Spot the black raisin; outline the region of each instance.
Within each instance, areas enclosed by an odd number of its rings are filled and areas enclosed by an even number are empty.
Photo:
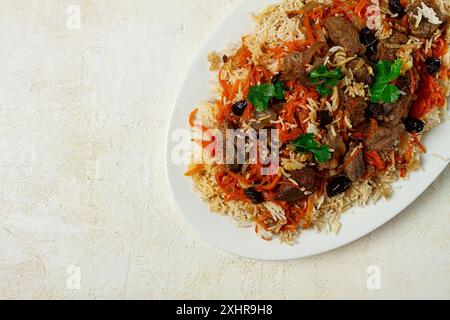
[[[410,117],[408,117],[405,121],[405,125],[406,129],[408,132],[413,133],[413,132],[418,133],[422,132],[425,126],[425,123],[422,121],[418,119]]]
[[[248,189],[246,189],[245,192],[246,194],[254,204],[261,204],[263,201],[264,203],[264,198],[262,194],[262,193],[259,192],[252,188]]]
[[[425,62],[425,63],[427,66],[427,70],[429,74],[434,75],[438,72],[441,66],[441,62],[440,59],[432,57],[429,57]]]
[[[243,100],[244,101],[240,101],[233,104],[232,108],[232,112],[237,116],[242,116],[244,112],[247,107],[247,101]]]
[[[316,117],[317,121],[320,125],[321,128],[325,128],[325,127],[333,122],[333,119],[329,112],[325,110],[321,110],[323,111],[318,111]]]
[[[372,30],[367,27],[365,27],[360,33],[360,41],[363,45],[367,46],[371,46],[375,44],[377,41],[375,34]]]
[[[401,4],[400,0],[389,0],[389,7],[390,11],[394,14],[398,14],[398,18],[402,18],[405,14],[405,10]]]
[[[280,82],[281,76],[281,74],[279,73],[275,75],[274,75],[271,81],[273,85],[274,84],[278,82]]]
[[[334,197],[346,191],[351,187],[352,183],[352,182],[348,177],[344,176],[336,176],[338,177],[333,177],[328,184],[327,189],[327,193],[329,197]]]

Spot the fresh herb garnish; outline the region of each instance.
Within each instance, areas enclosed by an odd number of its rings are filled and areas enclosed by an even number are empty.
[[[334,70],[328,70],[326,66],[322,65],[316,69],[309,73],[308,77],[309,81],[317,87],[317,91],[324,97],[332,94],[332,90],[344,76],[341,71],[340,67]]]
[[[395,62],[387,61],[383,60],[378,62],[375,67],[375,76],[374,83],[370,89],[371,101],[375,103],[391,103],[395,102],[399,99],[400,95],[399,89],[394,85],[390,83],[394,81],[400,76],[402,65],[402,60],[398,58]]]
[[[297,152],[304,153],[313,153],[315,160],[321,163],[328,162],[331,158],[331,153],[330,148],[326,145],[321,145],[313,138],[315,138],[314,134],[304,134],[299,137],[291,143],[295,146]]]
[[[263,112],[269,105],[269,101],[273,98],[280,100],[284,99],[285,89],[284,84],[279,81],[272,84],[270,83],[253,86],[250,87],[247,99],[254,106],[258,112]]]

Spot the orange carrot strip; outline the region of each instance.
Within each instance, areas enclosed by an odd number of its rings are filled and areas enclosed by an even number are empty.
[[[304,26],[306,30],[307,36],[308,39],[311,44],[315,42],[315,40],[311,26],[310,22],[309,17],[306,13],[304,16]]]
[[[417,135],[418,134],[414,132],[413,135],[414,142],[419,148],[422,152],[422,153],[426,153],[427,151],[426,147],[421,143]]]
[[[195,118],[198,111],[198,108],[194,109],[190,114],[189,119],[189,123],[191,127],[194,127],[195,125]]]
[[[190,177],[188,176],[192,176],[199,172],[200,172],[204,169],[204,165],[202,164],[198,164],[196,165],[187,171],[184,175]]]
[[[281,178],[280,174],[279,176],[278,174],[273,181],[269,184],[265,186],[261,187],[262,190],[269,191],[273,190],[278,184]]]
[[[367,0],[361,0],[357,5],[355,8],[355,12],[359,17],[363,17],[363,16],[362,12],[364,8],[365,8],[367,4]]]
[[[410,76],[411,80],[411,95],[414,95],[415,90],[416,82],[414,75],[414,72],[412,68],[409,71]]]
[[[409,147],[405,156],[405,161],[408,165],[411,162],[414,150],[414,145],[415,144],[411,143],[410,147]]]

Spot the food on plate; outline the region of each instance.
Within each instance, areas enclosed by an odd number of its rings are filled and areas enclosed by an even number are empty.
[[[439,125],[445,115],[447,98],[450,94],[450,3],[445,0],[383,0],[377,4],[368,0],[286,0],[278,4],[270,6],[255,16],[255,30],[243,36],[237,44],[208,56],[216,80],[212,100],[196,107],[188,120],[196,137],[193,142],[201,147],[202,161],[191,164],[185,175],[193,179],[195,189],[209,205],[211,211],[231,216],[245,226],[254,226],[256,233],[265,240],[277,238],[286,243],[293,243],[304,229],[339,232],[341,214],[355,206],[364,206],[392,195],[392,182],[406,178],[421,167],[421,155],[427,151],[422,141],[423,135]],[[265,137],[268,148],[248,140],[253,132],[258,132],[258,138]],[[263,161],[275,152],[276,168],[266,175],[263,170],[274,168]]]

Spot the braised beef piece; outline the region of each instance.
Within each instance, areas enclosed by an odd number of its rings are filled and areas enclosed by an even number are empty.
[[[402,45],[406,44],[408,41],[408,37],[404,34],[395,31],[390,38],[380,41],[378,45],[377,52],[375,59],[376,61],[381,60],[393,60],[397,59],[397,53]]]
[[[406,93],[412,92],[411,91],[411,78],[408,72],[408,75],[399,77],[396,82],[396,86],[402,91]],[[413,71],[415,80],[415,84],[414,91],[416,92],[418,88],[420,79],[419,75],[416,69],[414,67]]]
[[[317,164],[320,171],[326,170],[330,170],[335,169],[341,164],[343,156],[347,153],[347,147],[341,136],[338,133],[336,137],[334,137],[330,134],[325,139],[324,144],[328,145],[333,151],[333,155],[332,159],[324,163],[319,163]]]
[[[236,173],[240,173],[243,166],[239,163],[238,158],[238,152],[241,152],[237,149],[236,142],[236,138],[233,144],[227,145],[227,138],[230,138],[227,134],[227,128],[223,128],[219,131],[221,131],[222,139],[224,141],[216,141],[222,144],[222,154],[217,156],[221,156],[225,165],[231,172]]]
[[[281,73],[281,80],[285,81],[290,80],[298,79],[300,83],[305,85],[308,84],[306,65],[312,63],[314,58],[318,56],[322,56],[326,54],[329,48],[325,42],[316,42],[308,49],[302,52],[296,52],[288,54],[284,59],[282,64]]]
[[[308,167],[304,168],[304,169],[291,172],[291,178],[297,182],[301,188],[305,188],[307,190],[305,191],[313,192],[315,191],[316,177],[316,173],[313,168]]]
[[[279,201],[283,201],[292,202],[300,200],[306,197],[309,194],[305,194],[305,192],[310,193],[314,193],[316,189],[316,172],[311,168],[307,167],[307,168],[300,170],[294,171],[290,173],[293,180],[297,182],[298,186],[290,184],[285,184],[281,185],[276,194],[275,199]]]
[[[348,63],[347,66],[352,72],[356,81],[371,85],[373,83],[373,79],[369,71],[370,67],[367,63],[363,58],[359,58],[354,60],[353,60]]]
[[[357,151],[356,151],[357,145],[352,143],[350,146],[350,150],[347,153],[344,159],[345,164],[352,156],[353,156],[355,152],[359,152],[358,153],[351,162],[347,165],[346,169],[346,173],[349,178],[354,182],[358,181],[359,180],[365,175],[366,171],[366,164],[364,158],[363,152],[361,150]]]
[[[365,48],[360,42],[359,31],[350,21],[343,17],[339,16],[331,16],[325,20],[324,24],[330,38],[332,42],[344,48],[347,52],[349,56],[353,56],[359,54],[365,54]]]
[[[277,121],[278,117],[275,111],[271,108],[268,108],[262,112],[256,112],[254,116],[255,122],[251,122],[251,126],[256,130],[258,130],[273,126],[272,121]]]
[[[422,3],[428,7],[434,10],[438,19],[443,23],[446,17],[441,11],[438,5],[434,1],[430,0],[421,0],[415,2],[407,7],[407,12],[410,17],[409,20],[409,25],[411,34],[418,37],[426,38],[430,38],[438,28],[439,28],[440,24],[435,24],[431,23],[425,16],[423,16],[418,26],[416,26],[418,11],[418,9],[422,7]]]
[[[345,112],[351,123],[353,127],[355,127],[362,123],[362,122],[366,120],[365,111],[368,106],[368,103],[361,97],[351,98],[345,97],[342,102],[344,107]]]
[[[365,141],[366,147],[370,150],[381,151],[385,150],[386,151],[393,150],[400,140],[401,135],[405,132],[405,128],[403,124],[397,124],[396,126],[390,127],[381,124],[376,132],[373,136],[368,136]]]
[[[275,200],[279,201],[294,202],[305,198],[306,196],[304,192],[302,191],[300,187],[294,185],[288,184],[282,184],[276,193]]]
[[[413,96],[409,93],[405,94],[407,95],[402,96],[397,102],[390,104],[384,104],[383,107],[385,110],[386,115],[385,117],[385,121],[389,126],[396,125],[399,123],[404,122],[408,115],[413,101]]]

